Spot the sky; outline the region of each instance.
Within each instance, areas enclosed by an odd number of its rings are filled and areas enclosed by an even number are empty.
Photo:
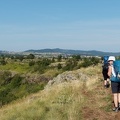
[[[51,48],[49,49],[59,48],[63,49],[82,50],[96,50],[106,52],[120,52],[120,0],[0,0],[0,50],[11,51],[19,52],[31,49],[37,50],[42,49]]]

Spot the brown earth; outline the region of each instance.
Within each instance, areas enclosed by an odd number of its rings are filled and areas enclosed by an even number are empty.
[[[101,80],[100,84],[94,85],[94,89],[93,87],[92,92],[88,91],[83,90],[85,91],[83,91],[83,95],[89,99],[86,101],[86,105],[84,105],[82,113],[83,113],[83,118],[86,120],[120,120],[120,111],[116,113],[117,112],[112,111],[112,107],[114,106],[113,101],[111,90],[111,86],[110,88],[105,88],[104,89],[103,84]]]

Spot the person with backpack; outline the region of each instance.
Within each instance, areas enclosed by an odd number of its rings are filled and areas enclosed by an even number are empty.
[[[118,68],[115,66],[119,66],[120,69],[120,65],[117,65],[118,63],[118,62],[115,61],[115,57],[114,56],[110,56],[108,59],[109,64],[108,71],[108,76],[110,77],[111,83],[111,88],[113,96],[114,106],[113,111],[118,112],[120,108],[120,79],[117,78],[117,75],[118,73],[116,68]],[[120,64],[120,60],[119,63],[119,64]]]
[[[104,56],[103,59],[102,72],[103,77],[104,81],[104,86],[105,88],[109,88],[110,84],[109,82],[108,69],[109,64],[108,60],[109,56]]]

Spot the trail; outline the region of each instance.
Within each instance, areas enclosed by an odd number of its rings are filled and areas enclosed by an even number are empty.
[[[113,101],[111,90],[111,86],[110,88],[104,88],[103,85],[103,81],[99,81],[98,83],[94,85],[93,89],[90,91],[85,91],[84,89],[83,93],[84,91],[84,96],[85,94],[87,98],[88,96],[88,100],[86,101],[86,105],[84,105],[83,112],[83,118],[86,120],[120,120],[120,111],[117,113],[116,114],[113,110],[112,112],[112,107],[114,106],[112,101]]]

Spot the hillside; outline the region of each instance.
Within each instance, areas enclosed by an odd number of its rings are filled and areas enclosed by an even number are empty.
[[[111,110],[112,106],[112,99],[110,87],[109,89],[105,89],[103,88],[103,84],[101,72],[101,67],[99,64],[98,66],[85,68],[80,68],[82,69],[66,72],[61,74],[49,82],[45,89],[35,94],[33,94],[25,98],[15,101],[10,104],[5,106],[0,109],[0,120],[119,120],[120,111],[119,113],[115,113]]]
[[[71,54],[72,55],[77,54],[89,56],[101,56],[110,55],[119,56],[120,54],[120,52],[115,52],[117,53],[111,52],[106,52],[94,50],[87,50],[89,51],[85,50],[77,50],[65,49],[61,49],[57,48],[55,49],[47,49],[33,50],[27,50],[23,52],[27,53],[31,53],[35,54],[44,53],[52,53],[67,54]]]
[[[63,49],[57,48],[53,49],[47,48],[49,49],[42,49],[34,50],[36,49],[31,49],[24,51],[19,52],[11,51],[4,51],[0,50],[0,55],[24,55],[33,54],[38,55],[42,54],[44,56],[48,54],[49,55],[60,55],[58,54],[67,55],[76,55],[80,54],[78,55],[89,56],[99,56],[101,57],[106,55],[110,56],[111,55],[116,56],[120,56],[120,52],[106,52],[94,50],[79,50],[67,49]]]

